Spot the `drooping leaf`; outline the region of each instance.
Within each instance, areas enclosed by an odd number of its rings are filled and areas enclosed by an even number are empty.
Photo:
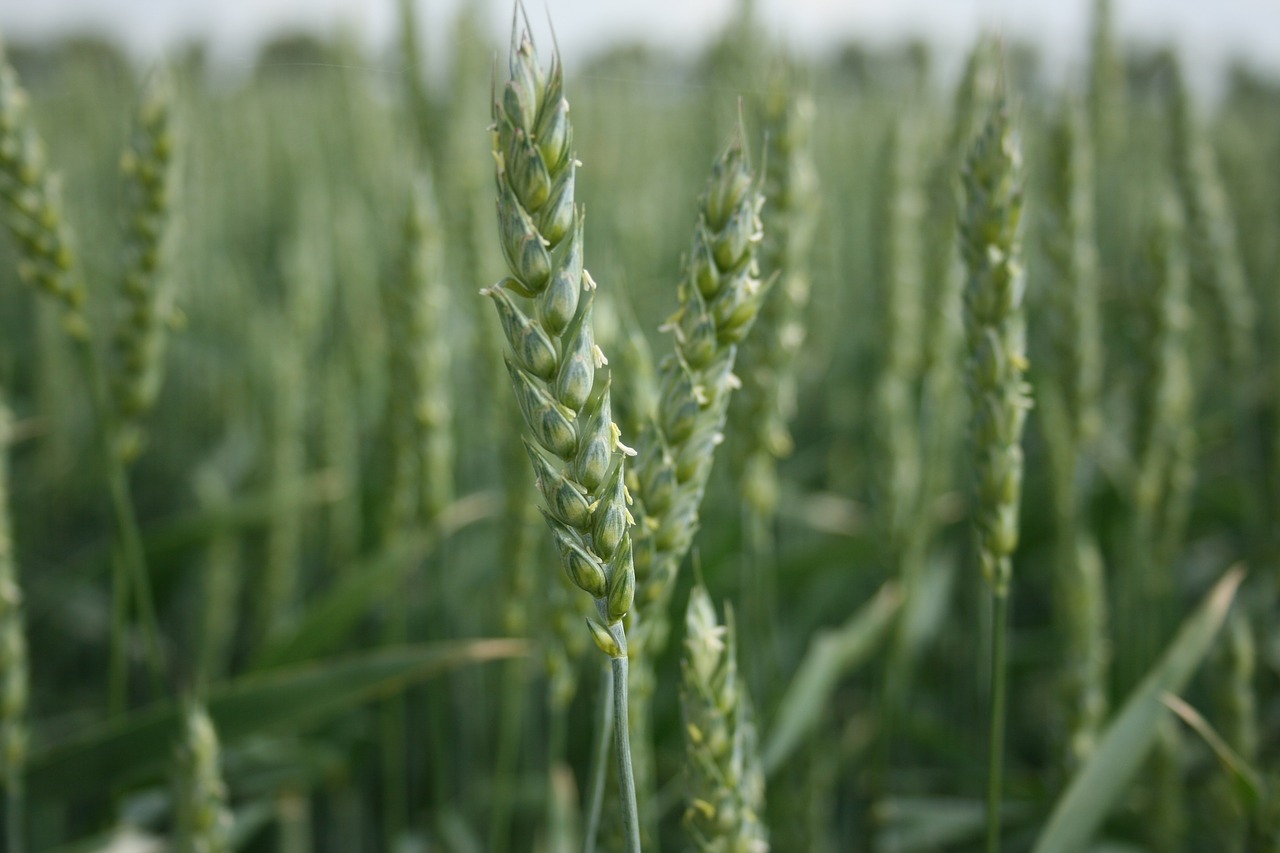
[[[763,751],[763,762],[767,773],[772,773],[787,759],[806,734],[818,724],[832,691],[843,676],[866,660],[887,633],[902,603],[902,597],[897,587],[891,583],[883,586],[872,599],[838,628],[818,634],[813,640],[783,696]]]
[[[285,728],[292,732],[306,725],[314,725],[368,699],[394,694],[413,684],[457,667],[524,654],[527,645],[522,641],[507,639],[477,639],[393,648],[353,657],[257,673],[211,688],[205,702],[221,738],[227,743],[249,734]],[[163,771],[172,757],[181,721],[181,707],[166,701],[105,722],[34,750],[29,760],[28,789],[32,797],[54,796],[65,798],[101,790],[107,785],[123,785]]]
[[[311,603],[300,620],[271,639],[253,661],[253,668],[259,670],[311,659],[342,647],[351,632],[378,602],[385,601],[405,573],[405,564],[421,560],[429,555],[442,540],[471,524],[492,516],[502,505],[494,493],[472,494],[451,504],[429,529],[403,537],[400,541],[349,571],[344,579]]]
[[[1162,657],[1130,695],[1104,732],[1091,756],[1074,777],[1055,807],[1032,853],[1074,853],[1083,849],[1111,810],[1120,802],[1121,794],[1137,773],[1155,740],[1159,719],[1170,711],[1161,699],[1164,695],[1181,691],[1210,650],[1244,575],[1242,568],[1231,570],[1215,585],[1195,612],[1187,618]]]

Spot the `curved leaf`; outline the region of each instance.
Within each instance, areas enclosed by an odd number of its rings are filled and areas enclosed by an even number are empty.
[[[1180,692],[1211,648],[1244,575],[1243,569],[1236,568],[1229,571],[1214,587],[1197,610],[1184,623],[1163,656],[1135,689],[1102,735],[1093,754],[1076,775],[1054,809],[1032,853],[1074,853],[1083,849],[1111,810],[1119,803],[1121,794],[1136,774],[1155,739],[1160,718],[1169,712],[1162,699],[1166,694]]]
[[[206,698],[207,708],[224,742],[247,735],[279,728],[295,731],[305,725],[314,725],[350,707],[375,698],[397,693],[410,685],[457,667],[524,654],[528,647],[523,641],[508,639],[478,639],[386,649],[364,655],[255,674],[212,688]],[[169,701],[127,714],[33,751],[29,759],[27,780],[29,795],[67,797],[101,790],[107,785],[124,784],[163,770],[171,759],[179,734],[182,708]]]

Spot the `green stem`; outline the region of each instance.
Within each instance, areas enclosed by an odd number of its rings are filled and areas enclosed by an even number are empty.
[[[623,652],[620,656],[611,658],[613,683],[614,709],[614,744],[616,755],[620,798],[627,853],[640,853],[641,849],[638,812],[636,791],[632,767],[628,719],[628,663],[625,630],[621,623],[615,623],[610,630]]]
[[[998,853],[1000,846],[1000,812],[1002,800],[1004,738],[1007,688],[1006,637],[1008,614],[1008,588],[1006,579],[998,578],[992,592],[991,694],[986,829],[987,853]]]
[[[603,804],[610,747],[611,729],[614,712],[614,668],[610,666],[604,668],[601,674],[601,687],[598,700],[599,708],[589,784],[588,812],[585,827],[583,853],[594,853],[598,834]]]
[[[746,549],[747,576],[745,580],[744,611],[748,616],[754,637],[748,656],[751,662],[751,686],[754,695],[765,696],[768,683],[777,675],[777,630],[774,606],[778,599],[775,580],[777,571],[777,551],[771,518],[748,506],[744,506],[743,520]]]
[[[406,765],[405,734],[407,717],[404,696],[400,695],[384,702],[380,710],[380,719],[382,754],[382,777],[384,791],[383,820],[384,842],[388,849],[394,849],[398,844],[407,824],[408,802],[406,787]]]
[[[113,574],[113,596],[119,601],[130,594],[130,584],[146,641],[153,687],[156,697],[164,696],[164,661],[160,636],[140,532],[130,493],[126,468],[118,452],[119,428],[107,394],[105,375],[90,338],[74,338],[94,410],[117,535],[117,570]],[[117,618],[113,621],[111,667],[124,667],[128,662],[124,649],[127,630],[127,608],[116,605]],[[112,711],[121,711],[124,707],[115,705],[127,691],[123,686],[126,676],[124,672],[112,672],[110,676]]]
[[[6,793],[6,829],[5,833],[6,849],[9,853],[23,853],[24,847],[23,843],[22,820],[24,812],[21,778],[10,778]],[[21,773],[20,767],[15,773],[15,777]]]
[[[547,747],[547,761],[549,768],[566,762],[566,751],[568,720],[568,708],[566,704],[550,701],[549,728]]]
[[[123,639],[127,635],[129,612],[129,598],[118,592],[127,588],[129,575],[128,570],[119,551],[113,549],[111,557],[113,590],[110,652],[109,673],[109,712],[113,717],[126,711],[128,695],[127,680],[128,665],[127,646]]]
[[[512,784],[517,768],[524,715],[524,662],[518,659],[510,661],[504,669],[503,690],[493,785],[494,790],[491,811],[492,833],[490,843],[490,853],[506,853],[509,843],[512,809]]]

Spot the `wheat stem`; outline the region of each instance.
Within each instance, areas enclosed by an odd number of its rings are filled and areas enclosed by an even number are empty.
[[[607,770],[614,714],[614,668],[610,665],[601,670],[600,696],[591,764],[591,774],[588,787],[588,810],[585,823],[583,846],[583,853],[594,853],[598,836],[606,784]]]

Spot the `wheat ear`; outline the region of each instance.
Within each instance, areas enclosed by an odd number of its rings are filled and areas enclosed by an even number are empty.
[[[699,848],[707,853],[767,853],[769,848],[767,831],[763,823],[765,783],[758,752],[752,705],[745,683],[739,676],[736,655],[736,634],[732,610],[727,608],[725,625],[720,624],[707,589],[698,584],[691,592],[685,620],[685,653],[682,661],[681,700],[685,730],[685,764],[688,783],[688,804],[683,821]]]
[[[1021,218],[1023,205],[1021,152],[1004,102],[997,104],[967,158],[964,174],[966,205],[960,225],[961,249],[968,273],[964,291],[964,317],[968,356],[967,370],[972,412],[971,441],[975,474],[975,516],[979,561],[993,600],[991,724],[989,744],[987,815],[987,845],[989,853],[999,850],[1006,678],[1005,655],[1008,599],[1012,576],[1011,558],[1018,542],[1018,516],[1023,467],[1021,436],[1031,398],[1023,375],[1027,367],[1023,307],[1025,284],[1021,253]]]
[[[611,659],[615,694],[615,744],[628,851],[640,848],[627,723],[628,651],[623,619],[631,609],[635,590],[629,497],[624,481],[626,448],[612,419],[607,361],[594,341],[591,319],[595,284],[583,263],[583,219],[574,202],[576,160],[558,52],[545,75],[527,33],[512,42],[508,78],[493,104],[493,151],[496,165],[499,238],[511,275],[483,292],[494,300],[510,349],[507,365],[527,430],[525,443],[545,505],[544,514],[570,580],[595,599],[598,619],[587,621],[596,645]]]
[[[115,335],[115,362],[111,385],[121,429],[118,451],[127,463],[140,453],[145,439],[140,421],[153,406],[161,385],[167,328],[177,316],[165,283],[165,264],[171,226],[174,189],[174,143],[172,82],[166,71],[158,70],[146,81],[135,117],[133,135],[121,163],[130,202],[126,248],[126,269],[119,288],[123,314]]]
[[[176,795],[177,839],[176,847],[179,853],[228,853],[233,849],[230,840],[231,817],[226,805],[226,789],[222,778],[218,738],[211,720],[202,705],[192,703],[185,713],[181,744],[178,750]]]

